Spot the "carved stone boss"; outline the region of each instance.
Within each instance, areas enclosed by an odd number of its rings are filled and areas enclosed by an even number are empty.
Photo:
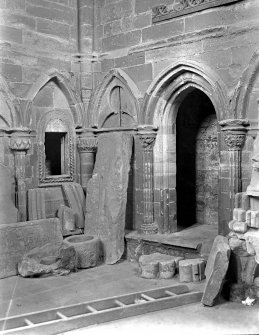
[[[177,0],[176,4],[172,4],[171,6],[164,5],[160,5],[152,8],[153,17],[152,15],[152,22],[155,23],[170,19],[195,12],[197,12],[206,9],[224,5],[240,1],[243,0]]]
[[[144,126],[138,128],[137,134],[141,143],[143,150],[143,188],[144,210],[144,221],[140,227],[139,232],[143,234],[152,234],[157,233],[158,228],[156,223],[154,221],[154,184],[153,161],[153,149],[157,133],[157,128],[150,126]]]
[[[242,191],[241,174],[241,151],[243,146],[245,142],[246,134],[249,123],[247,119],[229,119],[218,122],[222,128],[223,136],[229,152],[230,177],[230,187],[231,203],[231,207],[233,210],[234,202],[234,198],[235,194]]]
[[[94,166],[94,161],[95,155],[97,148],[97,138],[95,134],[90,130],[81,133],[78,139],[78,140],[77,144],[80,157],[80,173],[81,177],[80,178],[83,189],[86,190],[86,187],[89,180],[92,176],[92,174]]]
[[[16,130],[12,135],[10,142],[10,149],[14,152],[15,164],[15,174],[17,186],[17,201],[19,217],[19,221],[27,221],[27,214],[26,189],[25,178],[26,178],[25,174],[26,156],[27,151],[29,150],[31,146],[30,131],[27,129],[22,129],[20,130]]]

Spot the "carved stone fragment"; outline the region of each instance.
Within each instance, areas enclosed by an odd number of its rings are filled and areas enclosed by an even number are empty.
[[[63,234],[69,232],[74,231],[76,228],[74,213],[72,209],[66,206],[62,205],[60,205],[58,212],[58,216],[61,222],[61,223]]]
[[[115,264],[121,257],[124,251],[125,214],[126,210],[128,178],[130,167],[130,161],[132,153],[132,135],[117,132],[99,135],[98,142],[98,148],[95,166],[91,180],[87,184],[86,210],[85,229],[85,234],[99,236],[102,244],[105,264]]]
[[[19,274],[23,277],[28,277],[46,275],[46,274],[53,275],[66,275],[73,271],[77,270],[77,257],[76,252],[73,246],[69,246],[65,244],[59,245],[54,245],[49,243],[41,247],[37,247],[33,249],[24,255],[22,259],[18,265],[18,270]]]
[[[10,172],[8,168],[2,164],[0,164],[0,186],[1,184],[0,191],[0,224],[13,223],[17,222],[17,210],[13,202],[12,197],[12,186],[13,188],[13,194],[14,192],[14,178],[12,178]]]
[[[45,201],[45,189],[40,188],[36,188],[34,189],[29,189],[28,192],[28,214],[29,220],[35,220],[44,219],[46,218]]]
[[[225,277],[228,269],[229,263],[230,253],[230,249],[227,238],[222,236],[218,235],[214,240],[205,271],[206,279],[205,290],[202,299],[202,304],[208,306],[213,306],[218,296],[220,295]]]
[[[63,183],[62,186],[67,202],[69,206],[73,211],[76,219],[76,227],[79,228],[84,228],[84,222],[85,216],[84,212],[85,206],[85,198],[82,187],[80,184],[76,183]]]
[[[203,259],[199,258],[200,259],[191,259],[181,260],[179,263],[179,278],[180,282],[196,282],[205,279],[205,274],[204,274],[206,263],[207,262]]]
[[[48,243],[55,245],[61,245],[63,240],[59,218],[48,219],[7,224],[0,225],[0,278],[4,278],[10,276],[17,275],[17,267],[18,263],[22,258],[25,253],[37,247],[40,247]]]
[[[141,277],[149,279],[156,278],[164,279],[168,279],[172,278],[175,274],[179,266],[179,262],[184,259],[182,258],[184,257],[176,256],[172,256],[164,254],[158,253],[152,253],[152,254],[140,256],[139,261],[140,271]]]

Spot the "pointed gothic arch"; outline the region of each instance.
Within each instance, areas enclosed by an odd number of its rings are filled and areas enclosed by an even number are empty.
[[[144,123],[153,125],[159,128],[154,149],[154,184],[155,192],[160,195],[160,208],[155,214],[155,218],[159,223],[160,231],[164,233],[178,231],[176,218],[177,208],[176,180],[177,160],[176,133],[176,119],[179,108],[186,98],[188,98],[192,92],[202,92],[210,101],[215,112],[217,121],[225,119],[228,114],[229,107],[229,103],[227,95],[227,89],[221,79],[210,69],[205,66],[193,61],[180,60],[174,63],[159,74],[150,85],[144,98],[143,109],[143,117]]]
[[[82,123],[84,111],[84,107],[79,94],[72,86],[70,81],[70,77],[68,73],[61,73],[56,70],[50,70],[47,74],[43,74],[43,75],[39,77],[35,84],[31,87],[26,97],[26,104],[24,118],[24,125],[31,125],[32,120],[31,117],[32,110],[31,109],[32,102],[35,97],[40,90],[47,84],[53,80],[59,87],[65,96],[67,100],[73,116],[75,127],[82,127]]]
[[[238,118],[242,119],[247,117],[247,109],[249,101],[250,94],[253,88],[254,84],[256,80],[259,76],[259,49],[253,55],[248,65],[244,71],[240,80],[235,90],[234,96],[231,105],[231,112],[238,120]]]
[[[5,111],[4,106],[1,106],[0,117],[3,122],[6,126],[6,128],[16,128],[21,126],[20,121],[21,123],[21,117],[20,104],[18,99],[12,94],[10,89],[6,81],[2,75],[0,75],[0,98],[3,102],[6,108],[6,110]]]
[[[110,98],[110,94],[115,87],[120,87],[124,90],[126,95],[128,95],[130,103],[132,103],[132,111],[131,115],[137,125],[139,122],[140,116],[140,112],[139,107],[142,97],[136,85],[130,77],[123,71],[119,69],[111,70],[105,77],[101,84],[97,87],[93,93],[89,104],[88,111],[88,116],[89,120],[83,122],[89,127],[94,127],[101,128],[110,114],[112,114],[112,107],[109,102]]]

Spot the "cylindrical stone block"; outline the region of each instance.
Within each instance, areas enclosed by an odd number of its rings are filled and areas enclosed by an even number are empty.
[[[151,260],[147,262],[141,262],[141,260],[139,260],[140,267],[141,271],[141,277],[149,279],[153,279],[157,277],[159,270],[159,265],[157,261],[158,260],[151,261]]]
[[[238,220],[238,212],[239,208],[234,208],[233,211],[233,220],[239,221]]]
[[[159,277],[162,279],[168,279],[172,278],[175,274],[176,265],[174,260],[166,260],[164,261],[159,261]]]
[[[246,211],[242,209],[238,209],[238,213],[237,211],[238,217],[238,221],[241,222],[245,222],[246,220]]]
[[[245,222],[236,222],[238,221],[234,222],[233,227],[232,225],[232,230],[237,233],[241,233],[244,234],[247,230],[247,223]]]
[[[246,222],[249,227],[251,226],[251,210],[248,210],[246,213]]]
[[[196,282],[205,279],[205,269],[206,261],[203,259],[189,259],[185,260],[181,260],[179,263],[179,278],[180,282]]]

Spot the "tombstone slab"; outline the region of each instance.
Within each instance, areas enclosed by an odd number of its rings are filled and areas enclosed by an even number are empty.
[[[18,219],[17,213],[18,213],[17,209],[14,204],[12,197],[12,187],[14,193],[14,178],[11,177],[10,170],[5,165],[1,164],[0,165],[0,186],[1,184],[0,191],[0,224],[13,223],[17,222],[17,217]]]
[[[0,279],[18,274],[17,267],[24,254],[33,249],[44,245],[50,243],[56,246],[61,245],[63,240],[60,222],[56,217],[52,219],[47,219],[6,224],[0,225]]]
[[[228,242],[228,238],[218,235],[214,240],[205,271],[206,281],[204,293],[202,299],[202,304],[208,306],[213,306],[218,296],[220,295],[229,264],[230,253],[231,251]]]
[[[104,260],[106,264],[114,264],[120,259],[124,251],[125,218],[127,197],[128,178],[130,167],[130,163],[132,152],[132,135],[120,132],[99,135],[98,140],[98,147],[95,166],[92,177],[87,185],[86,209],[85,228],[85,234],[90,235],[98,236],[101,242],[101,246],[103,250]]]

